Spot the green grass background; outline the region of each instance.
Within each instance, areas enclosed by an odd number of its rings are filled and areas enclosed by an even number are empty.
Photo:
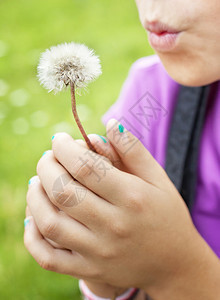
[[[71,113],[69,91],[57,95],[49,94],[40,86],[36,78],[36,68],[40,53],[49,46],[64,42],[77,41],[85,44],[94,49],[101,59],[104,74],[95,82],[90,85],[88,92],[78,97],[79,111],[85,128],[88,133],[104,133],[105,129],[100,120],[101,116],[117,98],[122,84],[132,63],[138,58],[153,53],[147,42],[146,34],[140,25],[136,8],[133,0],[7,0],[0,0],[0,299],[80,299],[77,282],[70,277],[46,271],[40,268],[23,246],[23,223],[28,179],[35,174],[36,165],[43,152],[51,147],[51,135],[57,131],[66,130],[75,137],[80,138],[79,133],[73,121]]]

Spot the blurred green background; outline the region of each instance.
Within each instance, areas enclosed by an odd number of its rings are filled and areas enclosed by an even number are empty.
[[[80,137],[71,114],[69,91],[57,95],[49,94],[39,84],[36,78],[36,68],[40,53],[50,46],[63,42],[75,41],[84,43],[95,50],[100,57],[103,69],[103,75],[95,82],[90,85],[88,91],[78,98],[78,110],[87,133],[104,133],[105,129],[100,120],[101,116],[117,98],[122,84],[132,63],[140,57],[153,53],[147,42],[146,35],[140,24],[134,0],[5,0],[0,0],[0,299],[80,299],[77,282],[70,277],[46,271],[40,268],[23,246],[23,223],[28,179],[35,174],[36,165],[43,152],[51,147],[51,136],[58,131],[66,131],[76,137]]]

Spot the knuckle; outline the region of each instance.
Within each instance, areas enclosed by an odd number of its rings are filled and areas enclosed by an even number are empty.
[[[80,201],[80,196],[79,196],[77,188],[84,192],[85,192],[85,188],[77,185],[77,184],[70,175],[66,174],[62,174],[62,175],[58,177],[54,180],[52,189],[51,198],[53,198],[54,202],[59,205],[65,207],[72,207],[78,205]]]
[[[99,252],[99,256],[103,259],[113,259],[116,255],[114,251],[114,250],[109,247],[109,248],[103,246],[103,247],[100,248]]]
[[[120,238],[124,238],[128,237],[128,231],[125,225],[122,221],[118,220],[117,220],[113,222],[112,222],[111,226],[111,230],[113,234]]]
[[[55,270],[55,265],[51,255],[49,253],[42,258],[38,260],[38,265],[39,263],[40,267],[46,270],[53,271]]]
[[[44,237],[51,239],[56,235],[57,231],[57,221],[52,217],[48,217],[41,225],[41,232]]]
[[[80,178],[87,177],[94,171],[94,167],[95,163],[93,160],[89,159],[84,160],[81,158],[80,157],[77,161],[75,167],[74,165],[74,169],[73,173],[76,178]]]
[[[73,199],[75,195],[72,190],[71,192],[68,188],[68,191],[67,189],[63,189],[63,191],[59,191],[53,192],[53,194],[55,202],[63,206],[69,206],[68,203],[69,202],[71,201],[69,200],[75,200]]]
[[[134,190],[136,191],[133,191],[129,194],[128,199],[128,204],[131,209],[137,212],[139,212],[143,211],[144,203],[143,203],[144,201],[142,193],[138,190]]]

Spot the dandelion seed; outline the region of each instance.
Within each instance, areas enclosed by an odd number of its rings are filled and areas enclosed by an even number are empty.
[[[72,111],[76,122],[87,144],[91,150],[95,151],[95,149],[88,138],[80,121],[76,108],[75,89],[79,89],[86,88],[87,84],[101,75],[101,67],[99,58],[94,53],[94,51],[88,48],[85,45],[72,42],[70,43],[66,43],[54,46],[42,53],[38,67],[38,77],[40,82],[46,89],[55,93],[63,90],[68,86],[70,86],[71,94]]]

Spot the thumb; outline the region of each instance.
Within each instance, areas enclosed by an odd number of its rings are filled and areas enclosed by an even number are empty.
[[[125,128],[115,119],[111,119],[107,124],[106,131],[107,129],[107,137],[118,154],[121,160],[131,173],[154,185],[161,186],[161,181],[167,177],[165,171],[144,146],[134,135]]]

